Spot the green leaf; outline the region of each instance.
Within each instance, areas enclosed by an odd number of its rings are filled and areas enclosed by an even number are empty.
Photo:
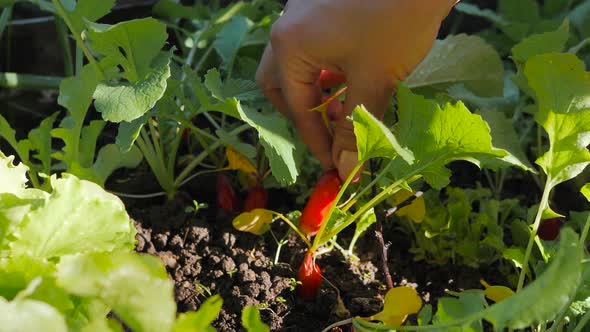
[[[106,83],[100,83],[94,92],[95,106],[98,112],[102,113],[103,119],[114,122],[128,121],[132,121],[140,117],[151,109],[164,94],[167,84],[166,80],[170,77],[170,53],[162,53],[154,60],[153,65],[145,75],[140,76],[140,80],[119,83],[113,85]]]
[[[544,128],[548,135],[550,143],[549,150],[535,162],[543,168],[548,177],[549,183],[552,187],[581,173],[590,162],[590,153],[586,148],[590,143],[590,74],[586,73],[584,63],[572,54],[547,54],[533,57],[526,63],[524,72],[529,82],[530,87],[534,90],[539,110],[534,119]]]
[[[580,191],[586,199],[590,202],[590,183],[587,183],[582,187]]]
[[[0,321],[2,321],[2,331],[9,332],[32,331],[44,331],[67,332],[68,330],[63,316],[53,307],[46,303],[34,300],[23,299],[19,299],[9,302],[0,297]]]
[[[31,130],[28,135],[28,139],[31,144],[32,149],[38,152],[32,156],[40,161],[42,165],[41,170],[46,174],[50,174],[51,170],[52,139],[51,134],[55,120],[60,113],[56,112],[43,120],[38,127]]]
[[[98,153],[96,160],[93,166],[93,170],[98,178],[98,184],[103,185],[108,177],[117,169],[122,168],[136,168],[142,160],[143,156],[140,150],[136,146],[132,146],[130,150],[126,152],[121,152],[115,144],[107,144]]]
[[[299,173],[298,167],[299,163],[295,143],[295,139],[289,130],[289,126],[284,118],[277,113],[267,114],[260,113],[248,107],[242,106],[235,99],[231,99],[226,102],[236,108],[242,120],[257,130],[260,141],[263,146],[268,157],[273,175],[281,185],[288,185],[294,183]]]
[[[259,310],[254,306],[247,306],[242,313],[242,323],[244,327],[249,332],[269,332],[270,330],[268,326],[261,320]]]
[[[505,17],[511,21],[517,22],[530,23],[534,23],[540,19],[540,10],[538,2],[535,0],[521,0],[517,1],[509,0],[500,0],[498,3],[498,12],[504,17]]]
[[[583,250],[579,243],[576,233],[569,228],[563,228],[560,233],[560,243],[558,251],[548,268],[540,276],[521,291],[510,297],[489,307],[484,314],[484,318],[492,323],[497,331],[506,327],[518,329],[550,321],[568,304],[575,294],[581,279]]]
[[[235,98],[241,101],[245,101],[257,99],[262,97],[262,95],[256,84],[252,81],[240,79],[231,79],[225,82],[222,82],[219,71],[215,68],[209,70],[205,76],[204,84],[211,93],[213,97],[219,100],[224,101],[229,98]]]
[[[407,147],[414,153],[415,161],[413,165],[408,165],[404,162],[394,160],[395,165],[391,167],[395,176],[399,178],[415,174],[421,174],[429,184],[435,188],[440,189],[449,183],[450,172],[444,165],[455,160],[465,160],[478,164],[477,157],[483,156],[487,158],[494,157],[504,157],[506,153],[493,149],[489,126],[479,115],[472,114],[460,101],[455,104],[446,103],[442,109],[437,103],[413,94],[405,85],[399,85],[398,90],[398,113],[399,117],[397,139],[401,145]]]
[[[437,311],[433,319],[433,325],[449,322],[460,319],[469,315],[480,311],[484,309],[485,301],[483,291],[473,292],[466,291],[460,294],[459,298],[444,297],[440,299],[439,298]],[[478,320],[473,322],[466,322],[463,326],[459,327],[445,329],[445,331],[452,332],[476,332],[483,331],[482,322]]]
[[[72,0],[66,0],[72,4],[75,4],[75,7],[71,6],[68,8],[64,5],[65,9],[68,13],[68,16],[75,31],[79,33],[85,30],[85,21],[94,22],[101,18],[109,13],[115,4],[116,0],[78,0],[77,3]]]
[[[113,311],[132,329],[139,332],[162,331],[169,331],[173,328],[176,307],[173,297],[173,286],[161,261],[156,257],[119,252],[117,253],[96,253],[85,255],[75,255],[63,257],[58,265],[57,278],[60,286],[72,293],[81,296],[98,298],[111,307]]]
[[[179,18],[194,19],[202,19],[206,18],[206,7],[203,9],[204,5],[195,4],[194,6],[185,6],[181,4],[175,2],[171,0],[161,0],[156,3],[152,9],[153,13],[160,16],[164,16],[175,19]]]
[[[412,152],[400,145],[397,141],[395,137],[387,127],[380,121],[376,118],[361,105],[356,107],[353,111],[353,118],[354,130],[357,141],[357,145],[359,157],[359,161],[366,161],[372,158],[376,158],[380,157],[392,159],[398,155],[402,157],[407,163],[411,164],[414,159]]]
[[[432,319],[432,305],[430,304],[426,304],[420,311],[418,314],[418,325],[422,326],[427,325],[429,324]]]
[[[487,167],[500,168],[507,164],[516,166],[524,170],[532,172],[536,172],[535,170],[528,160],[520,144],[518,136],[512,125],[512,123],[503,113],[492,110],[481,110],[477,112],[487,122],[491,129],[492,141],[494,148],[499,149],[508,154],[500,159],[496,158],[492,158],[483,161]]]
[[[530,58],[536,55],[555,52],[561,52],[565,49],[565,45],[569,37],[569,26],[566,20],[557,30],[530,36],[523,40],[512,48],[512,59],[518,64],[524,63]]]
[[[132,147],[135,141],[140,134],[141,130],[145,124],[147,120],[147,116],[145,115],[130,122],[124,121],[119,124],[118,131],[116,139],[116,144],[121,152],[125,152],[129,151]]]
[[[582,1],[574,8],[570,11],[567,17],[572,23],[576,27],[580,34],[580,36],[588,36],[590,33],[590,1]]]
[[[479,17],[484,18],[493,23],[498,27],[501,27],[509,24],[509,21],[494,11],[489,9],[482,9],[473,4],[460,2],[454,8],[460,12],[470,15]]]
[[[0,193],[7,193],[18,194],[24,190],[25,190],[27,181],[26,172],[28,171],[28,167],[21,163],[14,165],[13,163],[15,156],[5,156],[0,150],[0,183],[2,183],[2,186],[0,186]]]
[[[223,301],[219,295],[214,295],[206,300],[200,307],[198,311],[181,314],[177,320],[173,332],[214,332],[216,331],[211,325],[217,317],[222,306]]]
[[[248,19],[239,15],[235,15],[223,27],[216,37],[216,39],[213,43],[214,48],[220,56],[223,62],[223,66],[227,71],[232,67],[236,56],[239,50],[246,39],[252,24]]]
[[[136,232],[122,202],[115,196],[106,192],[98,185],[84,180],[80,180],[69,174],[60,179],[52,178],[53,191],[42,206],[28,213],[21,222],[14,234],[15,240],[10,245],[13,255],[29,255],[41,258],[50,258],[70,254],[117,250],[124,249],[128,250],[133,247],[134,237]]]
[[[504,71],[501,59],[495,50],[480,37],[461,34],[450,36],[443,40],[437,40],[431,51],[404,82],[410,88],[433,86],[438,89],[444,90],[453,84],[463,83],[464,86],[482,96],[498,96],[503,94],[503,75]]]

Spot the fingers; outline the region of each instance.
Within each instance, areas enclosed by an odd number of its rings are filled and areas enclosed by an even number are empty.
[[[277,110],[287,118],[292,119],[285,99],[283,96],[280,85],[280,81],[277,66],[271,44],[268,44],[264,51],[258,68],[256,74],[256,81],[263,93]]]
[[[333,168],[333,164],[331,156],[331,137],[321,118],[320,113],[308,111],[321,103],[321,97],[320,88],[316,83],[320,71],[294,55],[297,53],[287,51],[291,46],[281,38],[274,38],[273,43],[267,46],[263,54],[255,79],[265,95],[277,110],[287,117],[292,120],[299,134],[312,153],[325,168]]]
[[[341,179],[346,179],[352,171],[358,162],[358,158],[356,142],[354,131],[353,122],[346,118],[350,115],[355,107],[362,104],[369,111],[378,118],[382,119],[389,103],[395,87],[394,80],[383,72],[374,71],[372,75],[367,71],[363,73],[347,73],[348,81],[348,88],[343,110],[345,116],[340,120],[336,122],[333,141],[331,148],[332,158],[333,162],[338,169]]]

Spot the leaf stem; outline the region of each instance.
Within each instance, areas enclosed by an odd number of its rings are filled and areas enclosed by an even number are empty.
[[[310,242],[304,234],[287,218],[282,214],[274,211],[271,211],[276,215],[294,230],[302,239],[306,244],[308,247],[308,248],[312,246]]]
[[[526,271],[528,268],[528,264],[531,254],[538,228],[539,227],[543,212],[548,205],[548,200],[550,192],[551,192],[550,177],[548,176],[544,187],[542,197],[535,218],[535,223],[534,221],[532,232],[527,245],[523,262],[523,267],[520,273],[518,282],[516,292],[518,292],[523,288]]]
[[[104,72],[97,61],[91,53],[85,44],[81,37],[81,31],[76,31],[66,11],[59,0],[52,0],[52,2],[55,6],[58,13],[61,16],[71,32],[79,47],[81,48],[89,62],[93,65],[99,76],[101,81],[106,79]]]
[[[61,82],[64,78],[63,77],[49,76],[44,76],[28,74],[24,74],[11,72],[0,72],[0,87],[5,88],[37,89],[58,89]]]

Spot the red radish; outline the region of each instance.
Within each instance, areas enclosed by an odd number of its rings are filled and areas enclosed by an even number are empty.
[[[297,286],[298,295],[302,298],[306,300],[310,300],[315,298],[316,296],[322,281],[322,277],[320,267],[315,263],[312,251],[308,251],[306,254],[298,272],[297,279],[301,284]]]
[[[263,186],[257,185],[248,191],[244,205],[244,212],[248,212],[258,208],[262,209],[266,208],[268,197],[267,191]]]
[[[320,88],[323,89],[328,89],[337,87],[344,83],[346,80],[346,78],[344,74],[336,72],[332,72],[325,70],[321,70],[320,75],[318,80]]]
[[[217,176],[216,191],[218,208],[222,209],[224,211],[229,214],[238,210],[239,206],[238,200],[229,178],[224,174],[219,173]]]
[[[319,230],[331,207],[334,202],[341,187],[341,182],[337,170],[333,169],[326,172],[320,177],[302,213],[300,220],[300,228],[305,235],[315,235]]]
[[[560,218],[553,218],[549,219],[542,220],[538,229],[537,233],[540,238],[544,240],[551,241],[556,239],[559,234],[560,228],[563,222]]]

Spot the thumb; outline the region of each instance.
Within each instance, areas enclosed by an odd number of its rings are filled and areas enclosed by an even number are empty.
[[[364,105],[368,111],[382,120],[395,88],[395,82],[391,77],[387,77],[383,71],[379,73],[370,73],[368,70],[361,73],[347,73],[347,78],[348,88],[344,104],[344,110],[345,116],[338,121],[336,123],[332,145],[332,159],[338,170],[341,179],[346,179],[353,170],[358,162],[358,157],[356,139],[354,132],[353,122],[346,117],[352,114],[353,109],[359,105]],[[355,177],[356,180],[360,174]]]

